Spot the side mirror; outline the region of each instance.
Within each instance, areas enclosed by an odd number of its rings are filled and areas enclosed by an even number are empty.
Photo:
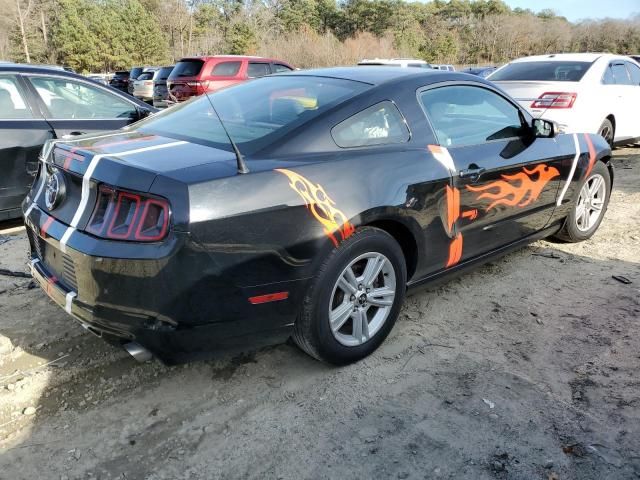
[[[539,118],[535,118],[532,122],[532,127],[534,134],[536,138],[554,138],[559,132],[559,128],[556,122]]]

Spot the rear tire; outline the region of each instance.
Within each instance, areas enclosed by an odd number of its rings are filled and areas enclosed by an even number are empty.
[[[561,231],[555,235],[558,239],[573,243],[587,240],[595,233],[603,219],[608,206],[611,190],[611,181],[609,171],[605,164],[597,160],[587,179],[582,183],[577,197]]]
[[[613,147],[614,140],[615,134],[615,130],[613,124],[607,117],[603,122],[598,131],[598,132],[607,142],[612,149]]]
[[[371,354],[386,338],[394,325],[404,300],[406,285],[406,265],[402,250],[395,240],[385,231],[371,227],[365,227],[358,230],[333,251],[321,266],[305,297],[302,311],[295,325],[292,339],[299,347],[314,358],[336,365],[345,365],[359,360]]]

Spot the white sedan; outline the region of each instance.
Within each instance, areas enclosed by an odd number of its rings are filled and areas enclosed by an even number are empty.
[[[527,57],[515,60],[494,72],[488,78],[512,96],[535,117],[540,117],[557,122],[562,133],[597,133],[603,136],[610,145],[631,143],[640,139],[640,122],[638,118],[640,111],[640,65],[629,57],[609,54],[587,53],[572,54],[555,54]]]

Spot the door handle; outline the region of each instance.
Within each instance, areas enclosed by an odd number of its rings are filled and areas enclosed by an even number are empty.
[[[485,172],[485,168],[479,167],[475,164],[471,164],[468,169],[462,170],[459,171],[459,178],[468,178],[473,181],[477,181],[481,175]]]
[[[73,132],[69,132],[71,133],[62,136],[61,138],[64,139],[68,139],[73,137],[76,136],[85,134],[86,132],[75,131]]]

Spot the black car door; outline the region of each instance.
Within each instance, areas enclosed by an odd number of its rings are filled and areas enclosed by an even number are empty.
[[[418,96],[430,120],[442,149],[452,163],[452,186],[447,193],[448,217],[457,239],[456,254],[449,266],[485,253],[525,237],[542,229],[547,223],[552,215],[561,178],[563,156],[554,138],[534,138],[528,115],[502,94],[486,86],[471,83],[461,85],[443,84],[420,91]]]
[[[38,153],[45,141],[53,136],[51,128],[38,112],[37,108],[31,103],[19,76],[12,74],[0,74],[0,221],[21,216],[20,205],[32,183],[33,177],[27,173],[27,163],[32,162],[36,167]]]
[[[52,73],[45,75],[28,74],[24,76],[33,95],[37,97],[46,119],[53,129],[56,137],[61,138],[88,133],[94,133],[119,129],[138,119],[140,115],[139,111],[135,104],[108,89],[83,80],[64,76],[58,76]]]

